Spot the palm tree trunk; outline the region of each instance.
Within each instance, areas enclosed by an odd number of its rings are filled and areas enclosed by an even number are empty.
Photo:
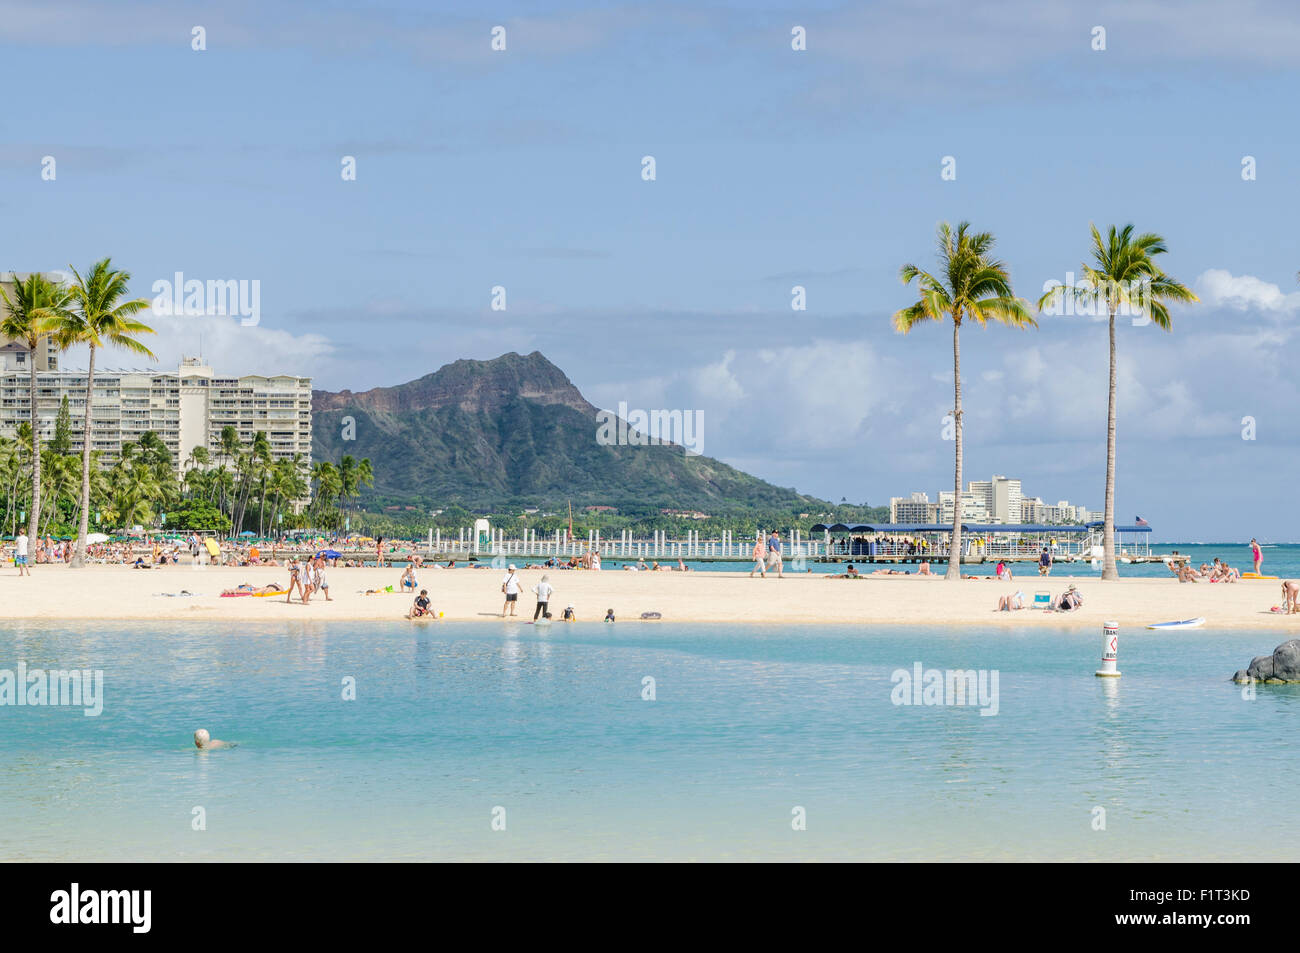
[[[37,387],[36,348],[32,347],[28,357],[30,368],[30,390],[29,394],[31,425],[33,448],[32,479],[32,497],[28,533],[34,547],[38,532],[41,501],[41,454],[37,400]]]
[[[1115,580],[1119,578],[1117,567],[1114,540],[1114,499],[1115,479],[1117,404],[1117,366],[1115,310],[1112,306],[1109,316],[1109,388],[1106,477],[1104,502],[1103,537],[1104,550],[1102,580]]]
[[[84,566],[86,557],[91,484],[90,475],[93,417],[93,381],[95,348],[92,342],[89,355],[82,460],[82,486],[77,545],[71,563],[71,568],[80,568]]]
[[[959,333],[960,323],[958,316],[954,316],[953,352],[954,358],[954,422],[955,444],[954,520],[951,538],[949,564],[944,579],[961,579],[960,563],[961,559],[962,487],[962,460],[963,444]]]

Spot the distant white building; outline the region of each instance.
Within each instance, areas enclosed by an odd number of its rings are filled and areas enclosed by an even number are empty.
[[[937,520],[938,512],[938,504],[929,502],[927,493],[922,492],[913,492],[908,498],[896,497],[890,499],[890,523],[934,524]]]
[[[967,494],[962,495],[962,522],[983,523],[989,522],[989,514],[982,496]],[[955,504],[953,491],[941,491],[938,495],[938,523],[953,523]]]
[[[171,451],[177,472],[182,475],[194,447],[206,447],[214,462],[221,462],[221,430],[234,425],[243,446],[250,445],[258,431],[266,433],[274,460],[293,459],[296,454],[310,467],[312,447],[311,379],[287,375],[220,378],[197,358],[184,358],[177,371],[96,369],[92,415],[92,450],[101,451],[101,463],[108,467],[120,457],[122,445],[136,441],[148,430],[157,434]],[[38,372],[36,397],[40,439],[52,440],[62,399],[68,399],[73,452],[81,452],[83,444],[87,371],[50,370]],[[30,421],[30,376],[25,357],[19,361],[14,351],[0,350],[0,437],[14,437],[20,424]]]
[[[1041,497],[1027,497],[1023,493],[1021,480],[995,474],[989,481],[969,481],[963,496],[963,522],[1001,524],[1057,524],[1082,523],[1102,519],[1101,514],[1062,500],[1054,505],[1046,504]],[[953,491],[939,491],[937,504],[929,504],[927,493],[913,492],[910,497],[895,497],[890,500],[891,523],[947,523],[953,520]]]

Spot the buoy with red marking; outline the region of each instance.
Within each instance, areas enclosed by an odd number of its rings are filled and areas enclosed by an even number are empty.
[[[1099,677],[1118,677],[1122,674],[1117,669],[1118,631],[1118,624],[1114,622],[1106,622],[1103,626],[1103,645],[1102,668],[1096,671],[1095,675]]]

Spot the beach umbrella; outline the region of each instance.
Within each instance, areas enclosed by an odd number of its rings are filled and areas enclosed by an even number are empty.
[[[336,550],[332,549],[326,549],[317,553],[317,558],[336,559],[341,558],[342,554]]]
[[[257,535],[252,531],[244,531],[238,534],[241,537],[252,537]]]
[[[105,542],[109,540],[109,535],[102,533],[91,533],[87,535],[87,544],[93,544]]]

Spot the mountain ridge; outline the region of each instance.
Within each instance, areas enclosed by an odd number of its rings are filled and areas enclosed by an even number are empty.
[[[527,355],[510,352],[488,361],[461,359],[405,383],[356,392],[313,390],[314,458],[337,461],[343,454],[371,458],[376,477],[370,496],[390,502],[476,506],[535,504],[613,505],[623,511],[671,508],[720,513],[756,509],[784,509],[822,502],[769,483],[712,458],[685,454],[679,445],[608,446],[597,442],[598,411],[559,368],[536,350]]]

